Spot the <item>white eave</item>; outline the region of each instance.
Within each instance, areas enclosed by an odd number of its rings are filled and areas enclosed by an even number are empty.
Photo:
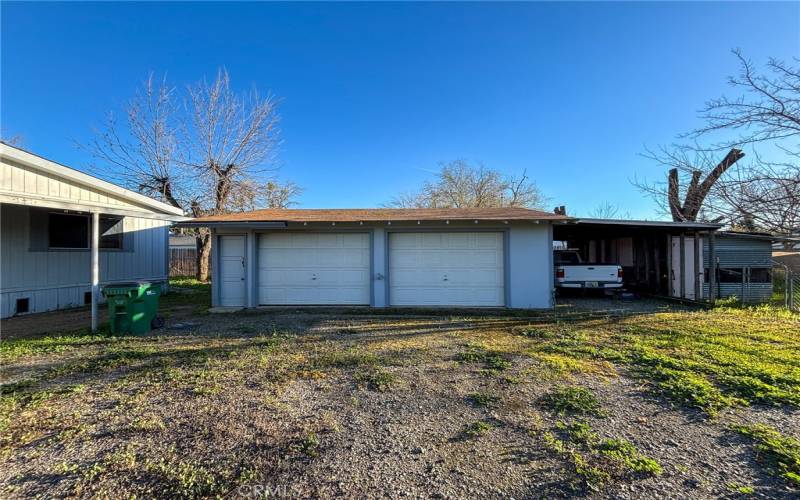
[[[15,147],[0,142],[0,156],[21,164],[27,167],[92,189],[99,190],[136,205],[143,207],[139,212],[150,211],[164,219],[176,221],[186,220],[183,210],[116,185]],[[39,197],[46,198],[39,195],[29,195],[22,193],[5,192],[0,188],[0,197],[12,203],[16,201],[26,204],[22,198],[29,197]],[[130,211],[121,207],[93,207],[101,208],[103,212],[114,213]],[[65,204],[54,200],[42,200],[46,203],[56,206]],[[129,210],[134,213],[138,210]]]

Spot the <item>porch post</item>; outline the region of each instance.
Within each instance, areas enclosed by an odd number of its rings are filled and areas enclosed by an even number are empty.
[[[92,212],[92,221],[91,228],[92,232],[91,239],[91,331],[96,333],[98,326],[98,312],[99,290],[99,212]]]

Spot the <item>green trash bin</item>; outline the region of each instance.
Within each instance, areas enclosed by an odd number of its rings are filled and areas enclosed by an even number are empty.
[[[147,282],[130,282],[128,283],[118,283],[106,286],[102,292],[107,301],[110,327],[112,334],[116,335],[129,333],[134,334],[143,334],[149,332],[154,327],[160,326],[160,320],[157,316],[160,292],[160,285]]]

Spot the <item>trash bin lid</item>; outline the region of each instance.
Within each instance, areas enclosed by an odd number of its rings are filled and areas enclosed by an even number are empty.
[[[144,285],[149,285],[153,284],[149,281],[132,281],[128,282],[120,282],[110,283],[105,287],[110,288],[121,288],[125,287],[138,288]]]

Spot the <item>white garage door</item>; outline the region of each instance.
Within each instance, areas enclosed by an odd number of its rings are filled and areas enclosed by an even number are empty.
[[[259,236],[258,266],[259,270],[259,303],[265,305],[370,304],[370,259],[369,238],[367,234],[327,233],[266,233]]]
[[[448,233],[391,233],[389,239],[389,272],[390,304],[398,306],[417,305],[480,306],[504,306],[503,233],[487,232],[452,232]]]

